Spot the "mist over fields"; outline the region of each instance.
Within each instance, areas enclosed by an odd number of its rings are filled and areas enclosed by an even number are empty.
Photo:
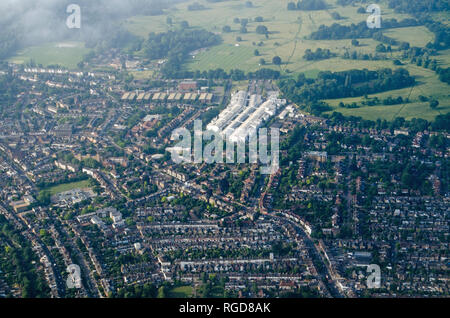
[[[169,3],[180,2],[176,0],[57,0],[1,0],[0,5],[0,58],[8,57],[21,48],[28,46],[41,44],[46,42],[76,40],[85,42],[87,47],[95,48],[101,41],[112,42],[119,37],[125,38],[130,35],[120,28],[120,21],[135,14],[152,15],[162,14],[164,9],[168,7]],[[70,13],[65,12],[70,4],[80,5],[82,25],[81,29],[69,29],[65,23]],[[107,42],[105,46],[111,46]]]

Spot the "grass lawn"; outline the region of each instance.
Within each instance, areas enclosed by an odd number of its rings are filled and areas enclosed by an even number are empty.
[[[425,26],[418,26],[416,27],[409,27],[393,29],[384,31],[385,35],[393,38],[399,41],[409,42],[411,46],[425,47],[428,42],[434,41],[434,34],[429,31]]]
[[[180,287],[176,287],[172,289],[168,292],[169,297],[174,298],[188,298],[192,297],[193,292],[193,288],[190,286],[182,286]]]
[[[15,56],[9,59],[10,62],[21,64],[28,62],[32,59],[37,64],[41,64],[44,66],[53,65],[57,64],[70,69],[76,69],[79,62],[82,61],[84,55],[90,52],[90,49],[85,48],[83,43],[79,42],[65,42],[61,43],[49,43],[37,46],[27,48],[21,51]]]
[[[51,195],[53,195],[64,192],[79,188],[89,188],[89,180],[84,180],[76,182],[63,184],[62,184],[52,187],[45,189],[45,190],[49,191]]]
[[[154,71],[148,70],[144,71],[130,71],[129,73],[133,75],[134,79],[139,80],[147,79],[151,79],[153,77],[154,73]]]

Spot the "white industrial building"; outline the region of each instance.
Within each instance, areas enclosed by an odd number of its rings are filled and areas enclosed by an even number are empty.
[[[265,102],[261,95],[254,94],[250,95],[245,91],[240,91],[232,95],[230,103],[220,114],[207,125],[207,129],[219,133],[225,138],[233,142],[245,142],[251,132],[255,132],[262,124],[274,115],[279,107],[286,104],[285,100],[278,99],[278,92],[269,92],[269,96]]]

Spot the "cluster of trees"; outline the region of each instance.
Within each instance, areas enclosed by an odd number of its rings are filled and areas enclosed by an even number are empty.
[[[411,60],[411,63],[413,63],[419,66],[430,69],[434,71],[438,74],[440,80],[445,83],[450,84],[450,68],[445,68],[439,67],[436,59],[431,59],[430,60],[429,55],[421,55],[417,56],[413,56]]]
[[[256,29],[256,33],[258,34],[262,34],[266,35],[269,34],[268,28],[266,26],[262,25],[258,25]]]
[[[0,222],[1,226],[0,233],[0,242],[7,242],[0,250],[0,272],[9,273],[4,276],[9,286],[19,286],[23,298],[47,298],[50,294],[50,290],[42,274],[37,271],[36,266],[32,263],[40,263],[32,248],[31,243],[27,240],[9,224],[6,218],[0,214]]]
[[[121,288],[115,293],[109,294],[110,298],[156,298],[158,294],[158,289],[154,285],[150,283],[147,283],[142,286],[140,285],[131,285]]]
[[[380,32],[376,29],[372,29],[368,28],[365,21],[363,21],[357,24],[343,25],[335,23],[330,26],[320,25],[318,30],[310,34],[310,39],[315,40],[337,40],[344,39],[367,38],[371,38],[374,34]],[[383,29],[395,28],[402,27],[415,26],[419,25],[418,21],[414,19],[405,19],[399,22],[395,19],[390,19],[388,20],[383,20],[382,23]]]
[[[300,74],[296,80],[292,79],[288,79],[279,81],[279,86],[285,97],[290,100],[296,103],[303,103],[306,101],[316,101],[322,99],[330,99],[359,96],[407,87],[414,84],[415,80],[406,69],[401,68],[394,70],[386,68],[375,71],[365,70],[352,70],[340,72],[332,72],[328,71],[319,73],[317,79],[307,79],[304,74]]]
[[[17,99],[17,95],[18,95],[21,89],[22,85],[21,81],[15,77],[9,74],[5,76],[0,76],[0,115],[5,115],[7,110],[11,116],[11,110],[12,110],[9,106],[14,103]],[[20,109],[16,110],[20,112]]]
[[[361,0],[338,0],[337,3],[337,4],[342,6],[346,6],[361,2]]]
[[[385,60],[386,58],[384,55],[380,54],[373,54],[369,53],[369,54],[361,52],[354,51],[348,52],[350,51],[346,51],[342,56],[343,59],[360,60]]]
[[[397,117],[392,121],[377,119],[376,121],[366,120],[358,116],[345,116],[339,112],[334,112],[331,115],[325,114],[321,115],[326,118],[333,124],[343,124],[361,128],[389,129],[393,131],[400,128],[406,128],[413,134],[427,130],[450,132],[450,113],[442,115],[438,115],[432,123],[424,119],[418,118],[413,118],[410,120],[406,120],[402,117]]]
[[[187,7],[189,11],[196,11],[205,10],[206,8],[206,7],[197,2],[193,2],[195,3],[188,5],[188,7]]]
[[[192,78],[197,79],[201,78],[210,80],[219,79],[231,79],[237,81],[241,80],[262,79],[280,79],[280,72],[278,71],[266,68],[262,68],[254,72],[250,72],[246,73],[243,71],[238,69],[234,69],[227,72],[220,68],[217,69],[205,71],[202,72],[198,70],[194,72],[192,71],[186,71],[184,70],[171,75],[175,78]]]
[[[340,20],[344,19],[338,12],[334,11],[330,13],[331,17],[335,20]]]
[[[390,96],[383,100],[383,104],[386,105],[394,105],[401,104],[409,102],[408,98],[404,99],[402,98],[404,97],[399,96],[396,98],[394,98]]]
[[[413,1],[409,0],[389,0],[388,3],[389,8],[393,9],[397,12],[408,13],[418,13],[416,12],[424,13],[424,12],[428,13],[433,12],[441,12],[450,10],[450,5],[449,1],[445,0],[417,0]]]
[[[444,82],[450,85],[450,68],[439,68],[438,75],[439,73],[439,79],[443,82]]]
[[[182,29],[174,31],[170,31],[158,34],[150,33],[148,39],[145,44],[145,48],[146,56],[151,59],[158,59],[167,58],[167,61],[163,67],[162,72],[165,76],[170,77],[175,76],[182,68],[182,64],[188,56],[188,53],[197,49],[203,48],[219,44],[221,41],[221,37],[215,34],[202,29]]]
[[[432,129],[436,131],[444,131],[448,133],[450,132],[450,111],[449,113],[440,115],[437,116],[434,121],[431,125]]]
[[[314,60],[319,60],[328,59],[336,56],[336,54],[331,52],[329,49],[327,49],[317,48],[315,52],[314,52],[309,49],[305,50],[305,54],[304,54],[303,58],[309,61]]]
[[[0,27],[3,31],[0,34],[0,59],[2,59],[6,58],[10,56],[20,48],[20,44],[18,35],[16,31],[11,29],[11,31],[6,25],[4,29],[2,25]]]
[[[288,2],[287,10],[293,11],[294,10],[323,10],[327,8],[327,3],[323,0],[301,0],[296,3],[292,2]]]

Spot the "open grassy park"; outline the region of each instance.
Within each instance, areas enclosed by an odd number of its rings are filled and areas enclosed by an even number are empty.
[[[190,286],[179,286],[181,287],[176,287],[170,290],[169,289],[168,295],[169,297],[174,298],[188,298],[192,297],[193,292],[193,288]]]
[[[38,65],[40,64],[44,66],[53,65],[59,65],[71,69],[76,69],[77,65],[90,50],[84,47],[84,43],[78,42],[65,42],[63,43],[49,43],[38,46],[29,47],[21,51],[15,56],[9,59],[12,62],[20,64],[26,63],[32,60]]]
[[[45,190],[49,191],[51,195],[53,195],[64,192],[79,188],[81,189],[84,188],[89,188],[90,186],[89,180],[83,180],[81,181],[75,182],[62,184],[45,189]]]
[[[237,68],[247,71],[254,71],[262,67],[259,60],[263,58],[266,62],[265,67],[273,68],[294,73],[304,72],[313,75],[322,70],[342,70],[350,68],[361,68],[365,67],[372,69],[386,66],[386,63],[362,63],[368,65],[361,65],[361,61],[344,61],[339,58],[323,61],[307,61],[303,59],[305,49],[327,48],[340,55],[348,49],[352,49],[350,40],[330,41],[314,41],[305,39],[322,24],[329,25],[337,22],[346,25],[365,21],[368,15],[356,13],[357,7],[348,6],[344,7],[335,5],[335,0],[327,0],[330,5],[330,10],[312,11],[290,11],[286,9],[288,1],[279,1],[267,0],[255,1],[252,8],[247,8],[244,1],[234,0],[212,3],[205,0],[197,0],[179,4],[168,10],[167,14],[159,16],[138,16],[128,19],[124,25],[130,32],[145,38],[151,32],[164,32],[174,28],[183,20],[187,21],[190,26],[202,28],[216,33],[220,33],[224,41],[222,45],[205,50],[192,57],[186,67],[191,70],[206,70],[214,68],[222,68],[226,70]],[[433,39],[433,34],[424,27],[415,27],[414,30],[391,30],[388,36],[407,41],[411,41],[412,45],[423,45]],[[362,39],[358,50],[362,52],[373,53],[378,42],[371,39]],[[383,19],[395,18],[400,20],[410,16],[402,14],[394,14],[382,0]],[[240,24],[234,22],[235,18],[245,18],[250,20],[247,26],[248,33],[242,34],[240,30]],[[270,33],[268,38],[261,34],[257,34],[255,30],[258,25],[265,25]],[[206,10],[190,11],[186,8],[194,2],[205,6]],[[278,54],[285,63],[281,66],[271,65],[272,58]],[[345,18],[336,22],[330,14],[335,11]],[[221,30],[226,25],[230,26],[233,32],[226,33]],[[262,17],[264,22],[254,22],[255,17]],[[172,26],[166,23],[168,16],[173,20]],[[260,56],[254,56],[255,48],[260,52]],[[242,41],[237,42],[237,37],[241,37]]]

